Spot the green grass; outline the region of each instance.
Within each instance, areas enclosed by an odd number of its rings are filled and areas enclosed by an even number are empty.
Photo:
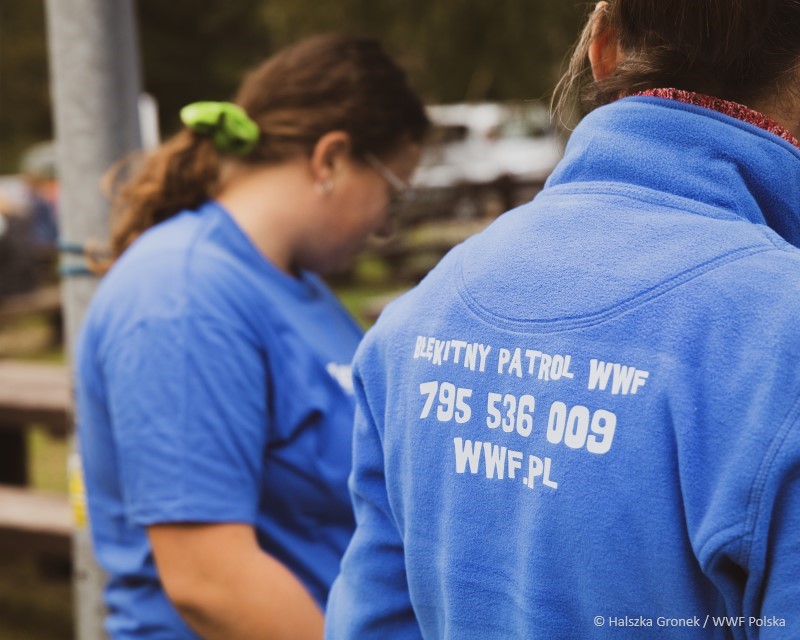
[[[30,431],[28,435],[30,485],[38,489],[67,495],[67,458],[69,454],[69,445],[66,439],[53,437],[44,429],[38,428]]]
[[[47,564],[47,560],[0,549],[0,640],[68,640],[73,637],[72,628],[72,593],[69,579],[64,574],[64,568]],[[58,575],[45,575],[53,573]]]
[[[397,289],[397,285],[375,284],[368,286],[343,286],[335,287],[335,292],[343,304],[356,319],[363,329],[368,329],[374,322],[375,311],[389,300],[404,292],[406,288]]]
[[[47,318],[39,314],[35,314],[19,318],[4,325],[0,334],[0,358],[43,361],[53,361],[57,362],[63,360],[63,350],[58,346],[53,344],[53,330]]]

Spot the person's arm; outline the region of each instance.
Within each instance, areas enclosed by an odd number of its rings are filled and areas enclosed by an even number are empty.
[[[332,588],[326,613],[326,639],[331,640],[381,640],[388,638],[395,640],[421,640],[421,633],[411,602],[406,573],[403,541],[392,513],[387,493],[382,442],[373,418],[357,366],[354,378],[357,402],[354,435],[354,456],[350,487],[357,525],[355,533],[343,559],[340,574]]]
[[[768,543],[765,555],[767,560],[764,572],[763,597],[757,615],[768,620],[768,625],[761,627],[753,627],[752,631],[760,631],[758,637],[764,640],[775,640],[793,637],[800,637],[800,470],[795,462],[794,470],[782,481],[771,514],[771,524],[769,528]],[[784,627],[773,624],[776,620],[783,621]]]
[[[242,639],[277,640],[319,640],[323,634],[323,615],[303,585],[286,567],[259,548],[252,526],[240,524],[166,524],[147,527],[159,574],[168,597],[188,624],[206,640],[237,640]]]
[[[113,456],[124,495],[125,516],[130,525],[147,529],[163,589],[186,621],[208,638],[321,638],[322,613],[296,577],[260,549],[253,529],[258,519],[265,449],[270,438],[269,382],[265,353],[241,330],[213,317],[151,318],[118,343],[103,363],[111,422],[117,446],[114,451],[94,451],[92,456]]]

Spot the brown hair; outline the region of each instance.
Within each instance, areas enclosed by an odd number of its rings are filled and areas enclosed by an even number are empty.
[[[423,105],[408,85],[404,73],[374,39],[342,36],[316,36],[278,52],[245,78],[235,100],[260,127],[260,139],[254,150],[245,157],[231,157],[232,161],[248,164],[278,163],[303,153],[310,154],[317,140],[327,132],[341,130],[350,134],[353,158],[361,158],[366,152],[380,156],[389,154],[405,142],[420,142],[430,126]],[[184,209],[194,208],[216,195],[219,189],[222,157],[210,137],[182,130],[145,158],[132,179],[113,190],[112,209],[116,222],[112,235],[112,253],[116,258],[145,230]]]
[[[623,57],[616,70],[601,81],[593,81],[587,63],[593,20],[589,20],[573,52],[569,68],[556,89],[554,103],[561,116],[577,101],[584,113],[624,95],[648,89],[669,87],[693,91],[747,104],[775,94],[790,87],[787,81],[794,80],[800,58],[800,2],[795,0],[610,0],[602,17],[605,27],[613,29],[617,34]]]

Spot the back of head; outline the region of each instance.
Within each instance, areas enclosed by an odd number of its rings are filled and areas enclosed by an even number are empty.
[[[404,72],[391,60],[375,39],[340,36],[318,36],[303,41],[278,53],[245,78],[235,101],[257,122],[262,132],[262,142],[246,160],[251,162],[280,161],[300,152],[310,153],[316,141],[327,132],[334,130],[346,131],[350,136],[354,155],[360,156],[368,152],[380,156],[395,150],[405,141],[419,142],[427,131],[428,123],[423,107],[415,94],[409,89]]]
[[[590,20],[575,50],[568,72],[557,89],[560,107],[577,95],[583,109],[587,111],[627,94],[654,88],[677,88],[751,105],[766,100],[794,98],[800,92],[797,70],[800,59],[800,3],[795,0],[612,0],[601,5]],[[585,63],[594,28],[612,30],[619,43],[621,58],[616,70],[607,77],[592,82]]]
[[[420,142],[427,131],[429,123],[422,103],[408,85],[405,74],[374,39],[333,35],[312,37],[278,52],[244,78],[235,101],[259,127],[259,136],[254,148],[243,156],[228,154],[216,148],[212,137],[187,130],[182,130],[147,157],[132,179],[115,193],[114,210],[117,220],[112,237],[113,253],[117,257],[146,229],[185,209],[195,208],[218,193],[224,162],[251,165],[278,164],[303,154],[309,155],[320,138],[329,131],[345,131],[350,137],[353,155],[360,158],[365,152],[379,156],[389,154],[408,142]]]

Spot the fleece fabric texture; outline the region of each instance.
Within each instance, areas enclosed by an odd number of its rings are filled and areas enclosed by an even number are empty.
[[[362,333],[319,278],[307,272],[294,279],[265,260],[223,208],[212,201],[196,211],[186,211],[146,232],[120,259],[102,283],[88,313],[78,353],[77,388],[80,439],[93,540],[97,558],[110,577],[105,597],[109,612],[107,627],[112,638],[196,638],[164,595],[146,533],[147,525],[180,522],[229,522],[253,525],[261,547],[291,569],[322,608],[355,524],[346,484],[350,468],[354,401],[350,363]]]
[[[536,200],[502,216],[485,231],[453,250],[419,286],[387,309],[355,357],[357,409],[351,485],[358,526],[330,596],[327,639],[642,639],[800,638],[800,250],[800,150],[771,133],[713,111],[659,98],[626,98],[592,112],[575,130],[563,159]]]

